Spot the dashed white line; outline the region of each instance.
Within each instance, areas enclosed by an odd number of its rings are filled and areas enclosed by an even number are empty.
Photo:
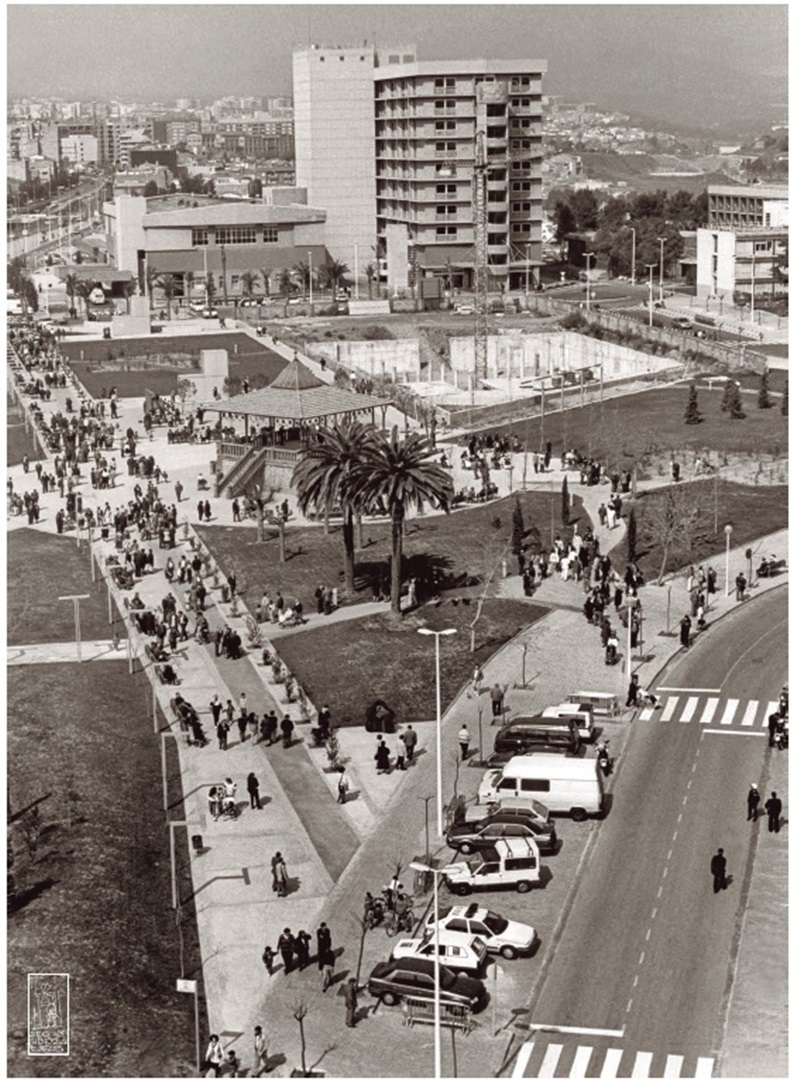
[[[633,1000],[631,997],[628,1002],[626,1009],[626,1013],[629,1013],[632,1007]]]
[[[640,966],[643,962],[645,955],[645,951],[642,951],[640,955],[639,962]]]
[[[649,940],[651,936],[652,928],[648,928],[646,932],[646,941],[650,941]]]
[[[651,920],[655,918],[658,911],[658,907],[657,906],[653,908],[651,915]]]
[[[668,862],[671,858],[673,851],[673,850],[671,847],[667,855],[667,860]]]
[[[664,884],[660,885],[658,891],[657,896],[660,900],[663,890],[663,885]]]

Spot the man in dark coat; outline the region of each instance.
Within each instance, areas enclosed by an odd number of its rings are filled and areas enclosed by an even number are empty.
[[[760,802],[760,794],[755,783],[750,786],[747,797],[747,820],[757,820],[758,814],[758,806]]]
[[[317,959],[318,967],[321,971],[325,963],[325,958],[327,953],[332,950],[332,938],[330,930],[325,922],[322,922],[316,932],[317,948]]]
[[[770,799],[766,801],[764,806],[768,816],[768,831],[778,833],[780,829],[780,818],[782,810],[782,802],[777,796],[776,792],[772,791]]]
[[[291,972],[294,966],[295,940],[289,928],[285,928],[278,941],[277,945],[282,957],[284,964],[285,974]]]
[[[691,622],[691,617],[687,614],[680,620],[680,638],[681,644],[684,648],[688,648],[690,644]]]
[[[724,856],[724,850],[720,847],[712,858],[710,867],[713,877],[713,886],[714,894],[727,888],[726,868],[727,862]]]

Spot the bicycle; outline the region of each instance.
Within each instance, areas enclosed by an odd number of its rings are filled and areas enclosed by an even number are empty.
[[[413,910],[409,909],[406,913],[400,914],[393,910],[389,919],[386,925],[386,932],[389,937],[393,937],[401,931],[407,934],[411,934],[413,926]]]

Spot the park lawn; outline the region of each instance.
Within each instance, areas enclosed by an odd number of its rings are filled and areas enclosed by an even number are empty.
[[[455,626],[458,634],[440,639],[442,706],[445,710],[471,675],[475,663],[483,664],[509,639],[544,616],[549,609],[528,602],[494,598],[487,598],[476,626],[476,652],[470,653],[470,622],[475,618],[477,598],[473,595],[469,605],[465,605],[457,590],[458,604],[446,597],[438,607],[428,603],[400,620],[388,613],[344,622],[287,636],[274,644],[280,656],[313,702],[330,707],[336,725],[363,725],[366,708],[380,697],[395,711],[398,724],[434,720],[436,711],[434,692],[435,673],[433,639],[415,633],[421,625],[437,630]]]
[[[724,555],[725,541],[724,525],[730,523],[733,528],[731,543],[734,547],[757,542],[759,538],[788,527],[789,486],[746,485],[722,481],[718,482],[716,496],[718,532],[714,533],[715,486],[712,479],[703,479],[679,486],[693,493],[704,510],[707,528],[702,530],[689,551],[676,551],[667,560],[666,573],[673,572],[691,563],[704,563]],[[662,547],[655,543],[647,543],[643,537],[642,523],[646,520],[648,502],[659,497],[659,489],[641,495],[636,501],[637,537],[637,561],[647,581],[657,578],[662,560]],[[627,538],[623,538],[610,553],[615,566],[620,569],[628,560]],[[752,544],[755,566],[768,551],[757,544]],[[630,505],[624,513],[629,515]]]
[[[743,395],[744,419],[736,420],[721,412],[722,385],[712,390],[698,381],[698,406],[703,419],[701,424],[686,425],[683,418],[688,398],[688,382],[676,387],[660,388],[613,398],[572,409],[505,425],[495,424],[490,430],[514,433],[532,450],[538,449],[542,441],[551,440],[556,456],[565,448],[572,448],[607,463],[608,468],[631,468],[633,461],[641,463],[647,457],[683,452],[693,455],[698,451],[748,454],[754,458],[788,453],[788,417],[782,415],[778,405],[768,410],[759,410],[752,395]],[[783,380],[773,376],[770,389],[782,390]]]
[[[157,367],[127,371],[123,368],[100,367],[112,353],[115,358],[170,353],[190,353],[199,357],[201,349],[227,349],[229,358],[229,375],[252,380],[256,374],[264,374],[271,382],[286,365],[285,359],[265,345],[242,333],[228,333],[169,336],[163,333],[149,338],[115,340],[65,341],[61,347],[78,377],[92,396],[99,396],[104,387],[107,391],[114,385],[120,397],[143,397],[146,389],[161,394],[168,394],[176,388],[178,376],[184,374],[184,369]]]
[[[175,978],[181,974],[179,939],[171,906],[168,838],[161,803],[159,744],[146,713],[150,690],[144,674],[129,678],[125,663],[95,662],[91,667],[68,664],[8,667],[8,750],[11,769],[8,802],[16,895],[7,922],[8,1076],[139,1077],[195,1076],[192,996],[175,993]],[[27,1056],[27,975],[32,972],[70,974],[71,1047],[69,1059]],[[185,977],[203,980],[193,909],[184,907]],[[38,808],[41,833],[32,860],[26,847],[24,824],[34,807]],[[178,803],[181,781],[177,772],[171,776],[171,798]],[[184,868],[190,859],[184,839],[179,835],[179,860]]]
[[[339,587],[341,604],[372,599],[372,585],[388,579],[391,546],[389,522],[371,520],[363,524],[364,548],[356,551],[356,589],[360,596],[348,597],[343,594],[343,552],[340,526],[335,526],[327,536],[322,525],[286,528],[286,562],[279,563],[277,530],[265,527],[265,542],[258,543],[254,528],[195,526],[226,574],[236,573],[238,591],[245,591],[245,601],[252,610],[258,603],[265,588],[273,594],[279,588],[287,600],[299,598],[306,609],[314,607],[314,589],[320,584]],[[439,574],[442,588],[461,587],[470,580],[500,573],[499,558],[505,541],[510,539],[513,498],[507,498],[457,509],[448,515],[432,514],[410,520],[404,543],[404,579],[413,576],[422,581],[434,570]],[[550,542],[551,494],[522,491],[519,495],[526,531],[536,524],[544,544]],[[551,499],[556,533],[560,530],[561,494],[559,476]],[[582,528],[586,522],[581,501],[576,498],[573,520]],[[509,565],[515,566],[514,556],[508,555]]]
[[[74,641],[75,635],[73,604],[68,601],[59,601],[59,596],[90,595],[80,605],[81,635],[83,640],[110,640],[115,626],[109,625],[106,589],[99,577],[96,583],[92,583],[88,551],[85,544],[77,548],[74,535],[59,536],[32,529],[24,528],[7,532],[7,635],[9,644],[20,645],[31,643]],[[115,608],[111,607],[116,627],[123,634],[123,625]]]

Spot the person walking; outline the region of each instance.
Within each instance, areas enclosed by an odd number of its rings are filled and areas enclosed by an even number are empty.
[[[344,994],[346,1010],[346,1023],[347,1027],[355,1027],[356,1023],[356,1014],[358,1003],[356,982],[355,978],[350,977],[347,982]]]
[[[316,931],[317,949],[317,963],[320,970],[324,967],[326,953],[332,953],[332,936],[330,930],[325,922],[322,922]]]
[[[727,881],[726,870],[727,862],[724,856],[724,850],[720,847],[712,858],[710,866],[713,877],[713,889],[715,894],[727,888]]]
[[[747,584],[747,579],[743,572],[740,572],[736,577],[735,581],[736,589],[736,598],[737,602],[745,601],[745,592]]]
[[[221,1068],[223,1061],[223,1051],[218,1035],[212,1034],[207,1048],[204,1063],[204,1067],[207,1076],[209,1071],[213,1070],[214,1076],[219,1077]]]
[[[246,787],[250,797],[250,803],[251,809],[262,809],[259,791],[259,782],[254,772],[250,772],[247,778]]]
[[[254,1029],[254,1037],[253,1046],[254,1054],[253,1065],[250,1076],[258,1077],[268,1070],[267,1062],[268,1058],[267,1042],[263,1033],[262,1027],[257,1025]]]
[[[490,696],[492,708],[492,717],[501,717],[503,713],[504,703],[504,691],[496,681],[490,691]]]
[[[270,945],[266,944],[262,953],[262,960],[269,976],[273,975],[275,952]]]
[[[780,831],[782,806],[782,802],[778,797],[776,792],[772,790],[770,798],[766,801],[764,806],[768,816],[768,831],[777,833]]]
[[[242,707],[240,714],[237,719],[237,723],[240,736],[240,743],[244,743],[247,737],[248,714],[245,707]]]
[[[690,644],[691,622],[691,617],[687,612],[680,622],[680,640],[683,648],[688,648]]]
[[[639,676],[635,673],[632,674],[628,689],[626,701],[626,707],[634,707],[638,704],[639,690]]]
[[[306,930],[300,929],[295,936],[294,947],[298,962],[298,966],[301,971],[305,968],[309,961],[310,957],[309,945],[311,937]]]
[[[476,664],[473,669],[472,678],[472,691],[478,696],[480,696],[483,677],[481,666]]]
[[[219,724],[223,706],[218,694],[215,694],[212,699],[209,705],[210,711],[212,715],[213,723],[215,727]]]
[[[405,743],[401,735],[397,737],[396,746],[396,752],[395,769],[403,771],[405,770]]]
[[[756,784],[752,783],[748,792],[747,799],[747,821],[753,820],[757,820],[758,814],[758,806],[760,802],[760,795]]]
[[[413,727],[409,724],[406,729],[402,734],[402,738],[405,745],[406,752],[405,756],[407,764],[411,764],[414,760],[416,747],[418,739],[417,734]]]
[[[227,750],[228,725],[226,721],[220,719],[216,726],[216,733],[218,740],[219,749],[223,750]]]
[[[333,980],[333,975],[335,960],[335,956],[332,950],[328,948],[318,959],[321,976],[322,992],[326,992]]]
[[[464,724],[459,731],[457,737],[461,753],[461,760],[463,761],[468,758],[470,737],[469,736],[469,732],[466,724]]]
[[[376,770],[378,774],[383,773],[391,773],[391,767],[390,752],[387,745],[383,739],[379,737],[379,743],[374,758],[376,762]]]
[[[287,875],[285,862],[280,852],[276,852],[271,861],[272,879],[272,889],[280,896],[285,896]]]
[[[349,788],[349,783],[344,766],[339,766],[339,775],[337,783],[337,803],[344,804],[347,800],[347,795]]]
[[[288,714],[285,714],[280,724],[283,737],[283,744],[284,748],[288,748],[291,746],[292,736],[294,726]]]
[[[289,928],[285,928],[278,940],[277,946],[283,960],[285,974],[289,974],[293,970],[295,953],[294,944],[294,936]]]

